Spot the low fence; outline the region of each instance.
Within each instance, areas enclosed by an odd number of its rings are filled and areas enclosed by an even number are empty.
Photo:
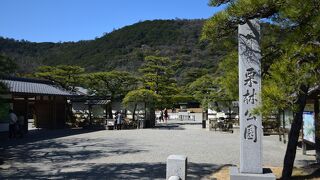
[[[202,121],[202,113],[194,113],[182,112],[179,112],[175,113],[168,113],[169,117],[170,120],[174,120],[187,121]],[[157,114],[156,112],[156,116],[158,120],[160,116],[160,115],[159,111]]]
[[[179,118],[178,119],[182,121],[191,120],[191,121],[195,121],[195,115],[179,115]]]

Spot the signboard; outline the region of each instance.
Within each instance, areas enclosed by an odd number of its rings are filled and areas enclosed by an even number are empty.
[[[303,115],[303,140],[307,141],[308,142],[315,143],[315,129],[314,116],[313,112],[304,112]]]

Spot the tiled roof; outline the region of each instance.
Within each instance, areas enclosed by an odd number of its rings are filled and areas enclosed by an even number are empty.
[[[41,82],[35,82],[29,81],[29,82],[22,80],[9,80],[3,79],[5,80],[0,80],[0,82],[4,83],[7,87],[11,93],[26,93],[30,94],[49,95],[53,95],[68,96],[72,96],[75,95],[71,93],[66,90],[63,89],[58,87],[51,83],[52,84]]]
[[[109,101],[111,100],[87,100],[85,104],[92,105],[105,105],[111,102]]]
[[[89,95],[89,90],[85,88],[77,86],[76,88],[75,86],[76,93],[80,95]]]

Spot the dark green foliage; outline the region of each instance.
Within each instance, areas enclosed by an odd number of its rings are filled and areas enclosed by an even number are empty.
[[[112,100],[117,97],[123,97],[126,93],[135,88],[136,88],[137,83],[137,79],[127,72],[117,71],[111,71],[109,72],[100,72],[92,73],[84,75],[85,81],[85,83],[88,89],[93,93],[100,96],[111,96],[111,100]]]
[[[238,65],[237,52],[232,51],[219,63],[217,69],[214,74],[206,74],[198,78],[187,86],[188,92],[201,103],[202,107],[206,108],[210,102],[217,102],[221,103],[225,105],[224,101],[225,102],[229,102],[233,100],[238,100]],[[225,104],[228,106],[230,104]]]
[[[163,107],[168,106],[172,106],[172,97],[178,92],[176,80],[173,78],[174,68],[178,66],[179,63],[173,61],[166,57],[154,56],[147,56],[144,61],[143,65],[142,66],[139,70],[142,74],[142,81],[144,84],[145,88],[147,88],[155,92],[159,95],[161,96],[161,103]]]
[[[33,72],[36,67],[40,65],[58,65],[62,64],[73,65],[78,65],[85,68],[88,72],[95,71],[101,71],[118,70],[136,72],[135,70],[141,65],[145,56],[154,55],[156,51],[158,55],[168,57],[173,60],[182,60],[182,65],[174,76],[180,77],[180,72],[189,67],[205,68],[208,69],[214,67],[221,55],[211,56],[218,50],[212,50],[206,42],[200,42],[199,38],[204,20],[155,20],[153,21],[146,21],[137,23],[114,31],[94,40],[86,41],[58,43],[35,43],[24,41],[16,41],[12,39],[8,39],[0,38],[0,53],[3,52],[16,61],[20,68],[20,73],[28,73]]]
[[[153,91],[145,89],[137,89],[129,92],[127,94],[124,98],[122,102],[125,107],[130,109],[131,108],[135,106],[139,103],[146,103],[154,105],[159,101],[161,97]]]
[[[263,70],[262,103],[260,110],[265,114],[277,112],[277,111],[290,108],[294,111],[294,118],[290,129],[288,145],[284,161],[284,166],[282,174],[282,179],[290,179],[291,177],[299,135],[302,123],[302,116],[308,94],[309,88],[319,86],[320,58],[320,50],[319,46],[320,38],[320,1],[316,0],[308,0],[304,1],[296,0],[231,0],[211,0],[209,5],[216,6],[223,4],[227,5],[226,9],[216,14],[205,23],[203,31],[202,38],[206,39],[210,39],[212,43],[219,41],[230,42],[230,36],[236,33],[238,24],[243,24],[248,20],[256,18],[260,19],[264,18],[273,23],[265,27],[271,28],[266,31],[262,31],[262,49],[263,54],[262,65]],[[319,147],[320,141],[318,140],[315,145]],[[231,87],[225,86],[230,89]]]
[[[209,70],[205,68],[201,68],[191,67],[190,68],[186,68],[181,72],[180,79],[178,79],[178,85],[186,85],[191,83],[197,79],[198,78],[204,75],[209,73]]]
[[[109,97],[111,101],[110,104],[107,105],[106,110],[108,117],[112,119],[113,118],[112,113],[112,103],[114,102],[115,98],[122,98],[131,90],[135,89],[137,84],[137,79],[129,73],[128,72],[116,71],[111,71],[107,72],[100,72],[92,73],[84,75],[85,83],[84,83],[87,88],[91,91],[91,93],[96,95],[105,97],[105,98]]]
[[[8,57],[0,54],[0,78],[2,77],[9,76],[13,76],[14,74],[17,69],[17,64],[14,62]],[[5,90],[6,92],[6,88],[4,84],[0,83],[0,95],[2,92],[3,94]]]
[[[8,76],[14,72],[17,68],[17,64],[12,61],[11,59],[6,56],[0,54],[0,76]]]
[[[210,74],[207,74],[197,79],[186,87],[189,93],[190,94],[199,102],[200,102],[202,107],[207,109],[209,101],[210,102],[215,101],[218,96],[220,92],[218,90],[218,84],[217,80],[214,76]]]
[[[5,56],[0,54],[0,77],[3,76],[8,76],[13,75],[14,71],[16,70],[17,66],[11,59]],[[0,96],[0,121],[2,120],[6,121],[6,116],[10,107],[8,103],[2,98]],[[0,83],[0,94],[5,94],[7,90],[7,88],[4,83]]]
[[[145,111],[146,114],[149,108],[149,111],[154,111],[154,108],[161,98],[162,97],[154,92],[154,91],[146,89],[136,89],[127,93],[122,102],[124,106],[125,107],[132,112],[133,121],[135,121],[135,118],[136,110],[140,111],[141,110]],[[152,117],[152,121],[155,122],[155,121],[154,117],[156,116],[151,116],[149,116],[150,120],[149,118],[150,121]]]
[[[56,66],[39,66],[37,70],[34,74],[35,77],[46,79],[57,83],[63,87],[67,89],[75,90],[75,86],[79,86],[80,83],[81,85],[82,77],[83,72],[84,74],[84,69],[78,66],[60,65]]]

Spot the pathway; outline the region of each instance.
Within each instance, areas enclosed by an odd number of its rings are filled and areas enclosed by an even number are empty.
[[[111,131],[106,130],[93,132],[82,130],[64,130],[38,131],[29,134],[26,138],[3,142],[0,148],[0,179],[6,178],[40,179],[54,178],[55,179],[71,178],[80,179],[165,179],[165,166],[166,158],[171,154],[183,154],[188,156],[188,166],[189,179],[197,179],[204,178],[225,164],[233,164],[237,165],[239,162],[239,133],[235,133],[211,132],[201,129],[201,125],[197,125],[169,124],[169,127],[163,125],[155,129],[151,129]],[[283,159],[286,146],[281,142],[279,142],[277,136],[265,136],[263,144],[264,146],[264,165],[281,166]],[[297,151],[296,165],[314,162],[314,156],[302,156],[301,150]]]

